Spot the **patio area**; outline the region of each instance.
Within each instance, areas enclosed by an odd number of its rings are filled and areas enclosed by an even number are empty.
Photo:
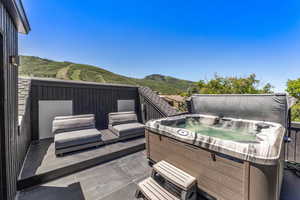
[[[147,165],[145,152],[143,151],[127,156],[118,159],[83,171],[43,184],[39,186],[22,191],[17,198],[18,200],[41,199],[45,199],[49,200],[60,199],[86,200],[91,199],[133,199],[137,183],[143,179],[150,175],[150,167]]]
[[[150,175],[151,168],[148,166],[146,158],[145,151],[138,152],[85,170],[38,186],[21,191],[19,193],[17,200],[45,199],[48,200],[64,199],[83,200],[130,200],[135,199],[134,195],[137,187],[137,183]],[[300,192],[298,188],[300,187],[300,179],[293,173],[291,171],[285,170],[285,174],[281,194],[281,200],[291,200],[300,199]]]
[[[47,139],[31,144],[24,163],[22,170],[18,179],[18,189],[22,189],[44,183],[51,180],[97,165],[139,151],[145,149],[145,139],[142,137],[121,141],[112,133],[108,130],[102,130],[103,138],[105,145],[96,148],[92,148],[70,153],[60,157],[55,156],[55,147],[52,139]]]

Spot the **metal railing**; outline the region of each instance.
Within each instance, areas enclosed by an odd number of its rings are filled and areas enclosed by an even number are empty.
[[[145,87],[140,87],[139,90],[139,94],[142,99],[141,103],[146,105],[142,108],[142,112],[144,116],[144,120],[146,121],[151,119],[155,119],[163,117],[171,116],[180,113],[175,108],[171,107],[168,103],[149,88]]]

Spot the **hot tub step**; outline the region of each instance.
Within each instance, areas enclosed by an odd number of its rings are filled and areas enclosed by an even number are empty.
[[[153,165],[153,170],[154,174],[155,172],[162,176],[165,179],[183,190],[187,191],[191,188],[195,186],[196,182],[196,178],[194,177],[182,170],[165,161],[161,161]]]
[[[141,197],[151,200],[197,200],[196,183],[196,178],[181,170],[176,167],[165,161],[161,161],[154,165],[153,166],[152,175],[148,178],[138,184],[138,188],[136,194],[137,199]]]
[[[149,200],[180,200],[180,199],[169,192],[164,188],[157,183],[152,177],[149,177],[138,184],[138,189],[136,195],[137,198],[145,198]]]

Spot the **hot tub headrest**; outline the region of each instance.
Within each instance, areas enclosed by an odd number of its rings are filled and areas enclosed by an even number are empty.
[[[191,113],[203,114],[220,116],[224,117],[228,117],[246,119],[266,121],[274,122],[282,124],[285,127],[287,127],[288,112],[289,104],[289,100],[287,95],[283,93],[278,94],[274,94],[244,95],[239,94],[221,95],[194,95],[191,97],[190,108]]]

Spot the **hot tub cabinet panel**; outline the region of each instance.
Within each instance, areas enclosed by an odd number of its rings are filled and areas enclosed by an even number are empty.
[[[164,160],[183,170],[197,178],[199,193],[206,193],[210,196],[218,200],[279,200],[280,186],[282,178],[282,169],[281,160],[279,160],[277,165],[267,165],[267,166],[255,164],[248,161],[244,161],[227,156],[186,143],[154,132],[146,129],[146,139],[147,155],[149,160],[156,162]]]

